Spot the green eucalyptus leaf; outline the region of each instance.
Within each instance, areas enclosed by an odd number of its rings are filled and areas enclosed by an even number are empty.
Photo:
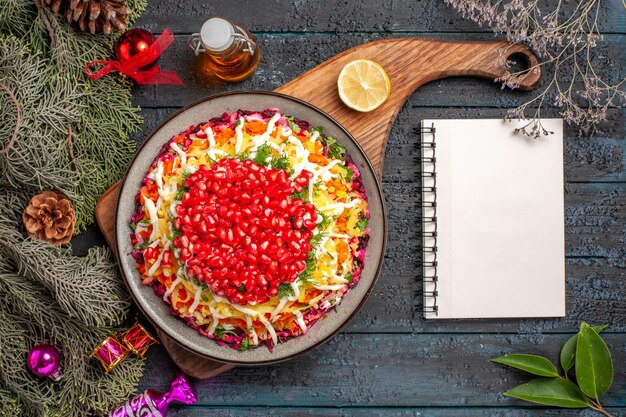
[[[564,345],[561,351],[560,356],[560,363],[565,373],[566,373],[574,366],[575,362],[576,344],[577,344],[578,336],[577,334],[568,339]],[[597,326],[593,326],[592,328],[595,332],[599,334],[603,330],[609,326],[607,325],[601,325]]]
[[[577,385],[570,381],[560,378],[547,378],[543,377],[532,380],[527,383],[514,388],[504,393],[505,396],[524,400],[535,403],[553,406],[568,408],[584,408],[589,406],[589,401]]]
[[[492,362],[502,364],[528,372],[534,375],[549,377],[555,377],[559,376],[557,368],[551,361],[544,357],[530,354],[510,354],[497,358],[491,359]]]
[[[581,389],[587,396],[597,399],[609,389],[613,381],[613,365],[610,353],[604,341],[587,323],[583,322],[579,333],[576,347],[575,368],[577,382]]]

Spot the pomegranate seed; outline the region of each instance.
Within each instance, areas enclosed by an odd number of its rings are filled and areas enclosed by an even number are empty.
[[[184,195],[176,210],[177,216],[173,226],[183,234],[174,241],[182,262],[187,266],[187,271],[199,281],[207,283],[215,294],[226,296],[232,302],[242,304],[261,304],[278,294],[278,286],[284,282],[293,282],[306,266],[305,259],[311,247],[309,243],[318,216],[313,205],[290,197],[294,191],[307,185],[314,175],[304,170],[292,183],[284,170],[267,169],[249,160],[243,162],[237,159],[223,159],[209,166],[202,166],[185,180],[185,186],[190,189]]]

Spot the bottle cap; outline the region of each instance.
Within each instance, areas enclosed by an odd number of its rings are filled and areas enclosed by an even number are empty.
[[[200,34],[201,41],[205,48],[214,51],[223,51],[229,48],[232,44],[234,40],[235,28],[229,21],[219,17],[215,17],[206,21],[201,27]]]

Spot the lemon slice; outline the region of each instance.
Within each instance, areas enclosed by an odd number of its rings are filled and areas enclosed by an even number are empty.
[[[382,66],[373,61],[365,59],[359,59],[350,62],[343,68],[339,75],[337,83],[339,95],[341,99],[348,107],[361,112],[368,112],[374,110],[386,101],[390,94],[391,86],[389,78]]]

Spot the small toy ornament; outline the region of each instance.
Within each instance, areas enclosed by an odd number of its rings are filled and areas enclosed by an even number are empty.
[[[154,43],[155,39],[154,35],[148,31],[143,29],[136,28],[127,31],[120,37],[115,46],[115,52],[118,62],[123,65],[131,59],[132,57],[145,50]],[[159,56],[155,56],[153,61],[140,68],[140,70],[145,71],[149,70],[155,66]]]
[[[117,334],[108,337],[99,345],[90,354],[100,362],[106,373],[107,373],[124,360],[131,352],[140,357],[143,358],[149,347],[159,342],[137,321],[132,327],[121,335],[121,340]]]
[[[115,49],[117,60],[97,60],[89,62],[84,68],[84,72],[90,79],[98,79],[112,72],[117,71],[126,75],[141,85],[154,84],[170,84],[185,85],[175,71],[162,71],[156,62],[161,55],[171,44],[174,40],[174,36],[166,28],[156,40],[152,35],[141,29],[132,29],[122,35]]]
[[[27,366],[30,372],[40,377],[48,377],[57,382],[61,377],[60,365],[61,361],[59,351],[54,347],[48,344],[39,344],[30,349],[27,359]]]
[[[162,393],[149,389],[114,409],[108,415],[108,417],[165,417],[171,402],[176,401],[188,405],[195,403],[197,400],[197,391],[187,376],[179,372],[172,382],[169,392]]]
[[[138,356],[143,358],[149,347],[157,342],[140,323],[135,323],[123,336],[122,341],[128,349]]]
[[[107,373],[121,362],[129,354],[129,350],[117,340],[113,335],[105,339],[99,346],[95,348],[91,355],[97,359],[101,364],[105,371]]]

